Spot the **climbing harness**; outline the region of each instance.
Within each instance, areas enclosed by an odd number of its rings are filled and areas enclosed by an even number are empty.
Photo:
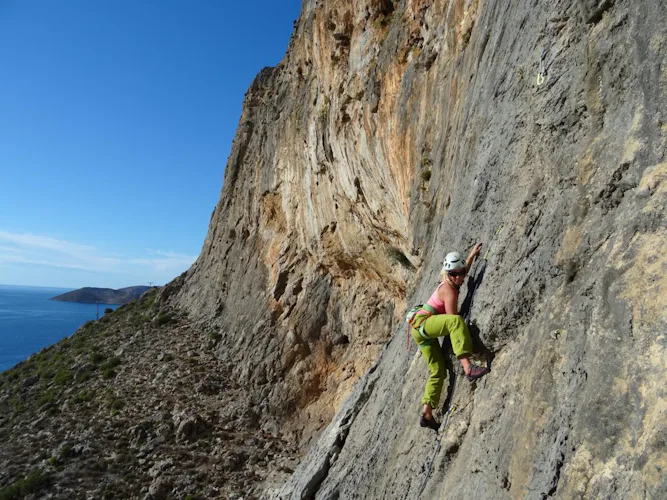
[[[407,331],[407,338],[406,349],[409,350],[410,344],[410,333],[412,328],[417,330],[422,338],[428,339],[424,332],[424,327],[426,320],[429,317],[436,314],[436,310],[429,304],[420,304],[413,307],[406,313]],[[421,318],[422,320],[418,325],[417,323]]]
[[[539,63],[539,70],[536,78],[536,82],[537,86],[541,86],[544,82],[546,78],[546,71],[544,61],[546,54],[546,49],[542,48]]]

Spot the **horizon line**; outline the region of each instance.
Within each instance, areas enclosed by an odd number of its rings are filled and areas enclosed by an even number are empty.
[[[151,288],[162,286],[163,285],[134,285],[124,286],[119,288],[103,287],[87,286],[81,287],[59,286],[28,285],[20,285],[16,284],[0,283],[0,287],[32,288],[50,289],[65,290],[76,290],[86,288],[97,288],[104,289],[119,290],[125,288],[144,286]]]

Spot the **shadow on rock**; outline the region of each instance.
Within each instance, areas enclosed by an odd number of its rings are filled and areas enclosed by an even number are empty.
[[[473,345],[473,352],[477,355],[481,355],[486,362],[487,366],[491,369],[491,365],[494,357],[494,353],[485,345],[481,339],[480,335],[480,331],[475,322],[469,325],[469,331],[472,339]]]
[[[476,276],[469,278],[468,282],[467,293],[460,310],[460,314],[465,320],[468,325],[470,322],[470,312],[472,309],[475,293],[477,289],[483,280],[485,274],[487,262],[484,260],[482,263],[480,268],[476,271]]]
[[[487,261],[483,260],[476,271],[475,276],[469,279],[467,293],[462,305],[460,313],[468,326],[473,343],[473,352],[482,356],[486,361],[488,367],[491,368],[491,364],[494,356],[493,352],[483,343],[480,335],[480,331],[475,322],[472,322],[470,318],[476,292],[483,280],[486,271]]]

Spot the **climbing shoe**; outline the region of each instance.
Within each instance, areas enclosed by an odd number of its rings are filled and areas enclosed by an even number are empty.
[[[472,364],[468,373],[466,376],[470,382],[472,382],[480,378],[491,370],[487,367],[480,366]]]
[[[437,431],[440,425],[439,421],[438,423],[432,416],[429,420],[423,414],[420,419],[420,426],[430,428],[436,431]]]

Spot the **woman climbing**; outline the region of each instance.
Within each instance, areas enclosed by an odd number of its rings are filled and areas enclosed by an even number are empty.
[[[469,359],[473,352],[472,340],[465,321],[458,313],[459,290],[473,262],[481,250],[482,243],[477,243],[472,250],[465,261],[459,252],[451,252],[446,255],[440,275],[440,283],[429,299],[416,314],[412,323],[411,333],[429,367],[430,373],[421,402],[424,406],[419,425],[437,430],[440,424],[433,418],[432,409],[438,405],[445,376],[445,361],[438,337],[449,335],[453,351],[461,363],[466,376],[471,382],[488,373],[489,369],[472,363]]]

